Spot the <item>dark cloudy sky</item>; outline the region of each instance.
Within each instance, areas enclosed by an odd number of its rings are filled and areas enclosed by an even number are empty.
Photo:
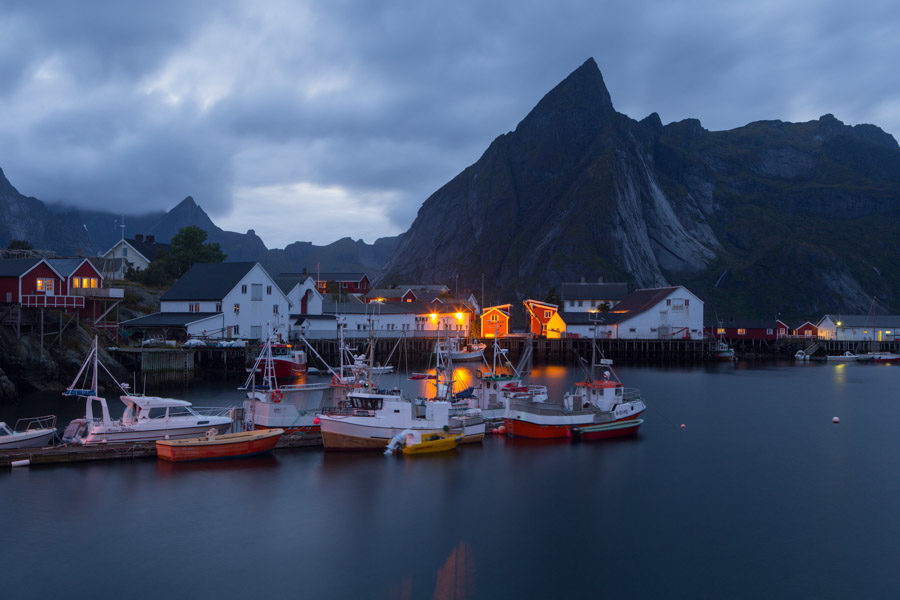
[[[480,156],[493,138],[513,128],[546,92],[589,57],[596,57],[617,110],[638,119],[656,110],[665,123],[695,116],[709,129],[729,129],[758,119],[809,120],[830,112],[846,123],[875,123],[896,137],[900,130],[900,3],[895,1],[815,2],[806,0],[641,2],[634,0],[475,1],[263,1],[6,1],[0,4],[0,167],[22,193],[46,200],[130,213],[167,209],[191,194],[222,228],[243,231],[253,227],[271,248],[299,239],[325,244],[345,235],[368,240],[398,233],[409,227],[422,200]]]

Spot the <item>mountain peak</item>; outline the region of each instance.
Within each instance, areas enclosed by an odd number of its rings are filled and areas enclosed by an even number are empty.
[[[589,58],[545,95],[516,128],[517,132],[535,133],[552,129],[564,134],[580,132],[589,137],[598,131],[615,113],[609,92],[606,87],[601,73],[594,59]]]

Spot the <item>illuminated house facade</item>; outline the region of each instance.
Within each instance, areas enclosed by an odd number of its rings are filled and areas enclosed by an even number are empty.
[[[566,323],[558,313],[558,306],[556,305],[531,299],[527,299],[523,303],[529,316],[529,332],[536,336],[543,337],[550,339],[556,339],[565,336],[566,330]]]
[[[509,324],[511,304],[500,305],[484,308],[480,317],[481,336],[484,338],[501,338],[509,335]]]
[[[817,332],[819,339],[846,341],[891,341],[900,340],[900,315],[868,315],[825,315],[816,325]]]

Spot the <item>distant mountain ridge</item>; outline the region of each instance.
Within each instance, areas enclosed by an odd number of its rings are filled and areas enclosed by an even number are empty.
[[[816,315],[825,312],[866,312],[874,297],[893,311],[900,310],[900,248],[895,240],[900,214],[900,152],[895,138],[873,125],[846,126],[830,114],[804,124],[762,120],[730,131],[708,132],[696,118],[664,125],[655,112],[639,122],[615,111],[597,64],[591,58],[548,93],[512,132],[497,136],[477,162],[468,167],[428,198],[386,267],[385,283],[401,280],[451,282],[458,276],[460,286],[479,290],[483,276],[488,290],[499,300],[549,294],[563,282],[584,278],[627,281],[638,287],[683,283],[704,299],[711,311],[757,317]]]
[[[323,247],[307,242],[295,242],[282,249],[268,249],[252,229],[245,233],[226,231],[218,227],[192,197],[188,196],[168,212],[160,211],[143,215],[125,217],[126,237],[133,238],[137,233],[154,235],[159,242],[168,242],[183,227],[194,225],[207,232],[209,242],[218,242],[230,261],[259,261],[273,274],[298,271],[305,267],[334,271],[366,271],[376,278],[398,243],[399,237],[380,238],[371,244],[345,237]],[[122,236],[122,216],[113,213],[78,209],[62,205],[48,205],[35,198],[22,195],[8,180],[0,168],[0,244],[4,249],[12,239],[26,239],[36,248],[50,250],[66,256],[94,256],[111,248]]]

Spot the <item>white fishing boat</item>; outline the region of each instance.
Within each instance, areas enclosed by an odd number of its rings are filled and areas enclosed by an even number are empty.
[[[336,409],[324,411],[316,417],[322,433],[324,449],[329,450],[381,450],[396,435],[405,430],[433,431],[443,429],[462,436],[460,443],[472,443],[482,441],[485,431],[485,422],[480,412],[467,407],[456,407],[448,400],[425,400],[419,405],[400,396],[398,392],[389,392],[376,389],[372,372],[374,345],[369,345],[369,370],[364,387],[351,391]],[[438,366],[439,377],[434,380],[438,397],[452,394],[452,382],[445,379],[445,373],[452,373],[452,367]]]
[[[287,432],[311,432],[318,431],[319,427],[315,420],[316,414],[326,409],[336,407],[339,401],[344,400],[352,386],[342,380],[337,372],[328,367],[333,374],[331,381],[285,385],[278,385],[272,351],[273,344],[270,338],[264,345],[247,380],[239,389],[246,392],[246,399],[243,403],[246,429],[267,429],[276,428],[283,429]],[[310,351],[324,363],[323,358],[307,343]],[[257,382],[256,373],[262,373],[261,380]]]
[[[225,415],[227,409],[194,409],[190,402],[169,398],[129,393],[98,360],[97,341],[95,337],[91,351],[72,383],[63,395],[80,397],[85,399],[85,418],[71,421],[63,434],[63,442],[87,445],[98,444],[127,443],[203,436],[211,428],[222,434],[231,427],[231,418]],[[105,398],[98,395],[98,366],[102,368],[123,392],[120,398],[125,406],[123,416],[119,419],[112,418]],[[99,410],[99,416],[94,414],[95,404]],[[90,382],[86,380],[90,373]]]
[[[52,415],[47,416],[19,419],[14,428],[10,428],[5,422],[0,422],[0,450],[22,448],[31,448],[48,446],[56,432],[56,417]]]
[[[468,343],[463,343],[463,340],[455,339],[456,344],[451,345],[449,352],[449,357],[454,361],[466,361],[481,360],[487,345],[474,340]]]
[[[846,351],[846,352],[840,355],[827,355],[826,358],[827,361],[857,361],[860,357],[856,354],[850,351]]]

